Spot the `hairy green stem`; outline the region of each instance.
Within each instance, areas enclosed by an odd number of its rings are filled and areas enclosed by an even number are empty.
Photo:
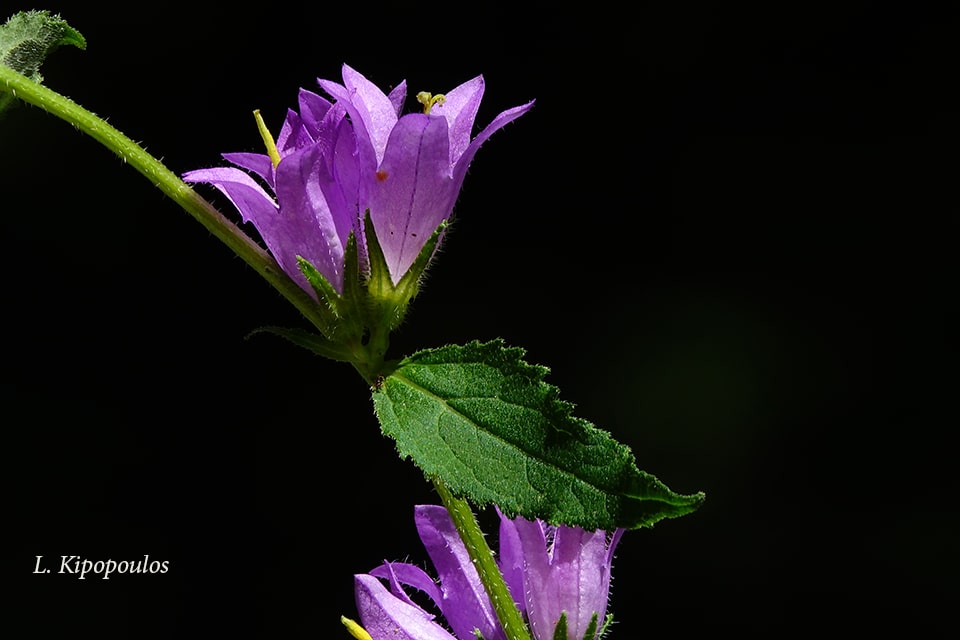
[[[470,506],[465,500],[455,497],[441,480],[435,478],[433,482],[461,537],[471,558],[477,569],[482,583],[491,600],[495,612],[504,630],[508,640],[532,640],[529,631],[510,593],[489,546]]]
[[[240,257],[288,300],[315,326],[323,327],[323,320],[318,314],[316,302],[284,272],[268,253],[158,160],[145,151],[142,147],[101,118],[62,95],[0,64],[0,94],[7,92],[16,98],[33,105],[69,123],[98,141],[139,172],[184,209]]]

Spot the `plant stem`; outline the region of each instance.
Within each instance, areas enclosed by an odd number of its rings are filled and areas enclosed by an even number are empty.
[[[6,92],[63,120],[95,139],[139,172],[184,209],[240,257],[297,308],[309,321],[319,328],[324,326],[322,318],[318,315],[316,302],[288,276],[268,253],[158,160],[145,151],[142,147],[101,118],[62,95],[0,64],[0,94]]]
[[[531,640],[531,636],[511,595],[482,531],[470,506],[465,500],[455,497],[440,479],[435,478],[433,482],[460,535],[472,560],[477,568],[482,583],[487,593],[508,640]]]

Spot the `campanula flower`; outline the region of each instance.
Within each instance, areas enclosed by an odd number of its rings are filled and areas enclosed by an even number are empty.
[[[392,285],[398,285],[442,223],[450,218],[466,172],[478,149],[493,133],[531,108],[533,102],[504,111],[472,138],[475,118],[485,87],[481,75],[442,95],[418,95],[425,112],[400,115],[406,95],[405,81],[386,94],[350,66],[342,66],[342,84],[321,78],[318,83],[333,101],[302,89],[299,95],[299,111],[289,111],[275,143],[261,125],[268,154],[230,153],[222,157],[235,166],[195,170],[184,175],[184,181],[215,185],[238,209],[244,221],[252,223],[283,270],[313,296],[316,292],[305,277],[299,257],[309,262],[339,295],[344,292],[345,264],[351,233],[355,239],[361,268],[370,269],[368,238],[363,227],[368,212]]]
[[[552,526],[538,520],[530,521],[521,517],[511,519],[501,516],[500,531],[500,566],[510,590],[527,619],[533,636],[538,640],[551,640],[562,617],[567,630],[565,637],[571,640],[593,640],[599,636],[606,619],[613,555],[624,530],[619,528],[611,535],[601,530],[587,531],[578,527]]]
[[[356,637],[386,640],[474,640],[478,631],[485,640],[504,640],[505,635],[468,553],[446,509],[440,506],[420,505],[414,510],[417,529],[437,573],[438,582],[418,566],[407,563],[385,563],[367,574],[355,575],[355,594],[362,627],[349,620],[344,621]],[[613,552],[622,533],[621,529],[611,536],[602,531],[588,532],[576,527],[551,527],[539,521],[511,520],[501,514],[500,539],[500,565],[509,589],[527,620],[535,640],[552,640],[558,624],[566,624],[566,637],[572,640],[595,640],[605,620]],[[411,599],[404,587],[419,590],[435,604],[445,621],[445,626]]]

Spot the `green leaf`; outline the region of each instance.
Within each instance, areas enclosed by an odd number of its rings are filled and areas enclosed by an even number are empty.
[[[38,82],[42,80],[38,70],[45,58],[61,45],[72,45],[82,49],[86,49],[86,42],[82,35],[70,26],[58,15],[51,16],[48,11],[28,11],[18,13],[9,18],[4,25],[0,27],[0,63]]]
[[[39,69],[45,58],[61,45],[72,45],[85,50],[86,42],[82,35],[70,26],[57,15],[51,16],[48,11],[24,11],[11,16],[0,28],[0,64],[28,77],[36,82],[43,82]],[[11,94],[0,91],[0,112],[14,99]]]
[[[395,439],[400,457],[409,458],[429,477],[438,477],[455,493],[479,505],[496,504],[508,515],[591,529],[646,528],[663,519],[682,516],[696,510],[704,500],[703,492],[684,496],[672,491],[655,477],[638,469],[631,450],[591,423],[571,415],[572,405],[560,400],[557,388],[544,382],[547,368],[523,362],[523,349],[507,347],[501,340],[421,351],[397,363],[396,367],[378,382],[373,393],[374,406],[384,434]]]

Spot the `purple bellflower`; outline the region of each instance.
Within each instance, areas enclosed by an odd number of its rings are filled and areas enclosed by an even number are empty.
[[[439,585],[423,570],[412,564],[387,562],[367,574],[355,575],[355,596],[362,626],[344,618],[344,623],[358,639],[386,640],[473,640],[479,634],[485,640],[504,640],[505,636],[473,563],[446,509],[436,505],[419,505],[415,511],[416,527],[438,575]],[[528,621],[535,640],[553,640],[558,624],[565,625],[568,640],[594,640],[600,637],[605,621],[613,553],[623,531],[619,529],[611,536],[603,531],[588,532],[576,527],[551,527],[539,521],[512,520],[500,514],[500,565],[509,589],[518,607]],[[413,587],[430,599],[445,619],[447,628],[411,599],[404,587]]]
[[[311,295],[317,294],[302,271],[299,257],[310,263],[338,294],[343,294],[348,241],[351,234],[356,238],[359,263],[369,270],[367,238],[364,227],[368,211],[393,286],[406,274],[442,223],[450,218],[466,172],[478,149],[493,133],[531,108],[532,102],[502,112],[475,137],[471,137],[485,85],[481,75],[442,95],[419,94],[425,112],[399,115],[407,92],[403,81],[387,95],[354,69],[344,64],[342,71],[343,84],[321,79],[318,84],[334,101],[301,89],[298,112],[290,109],[275,143],[260,124],[269,154],[229,153],[222,156],[234,166],[194,170],[183,175],[185,182],[213,184],[237,207],[244,221],[252,223],[283,270]]]
[[[500,530],[500,566],[506,582],[527,620],[534,638],[538,640],[551,640],[562,617],[567,630],[565,637],[571,640],[593,640],[599,638],[608,622],[606,612],[609,593],[613,555],[624,530],[619,528],[611,534],[602,530],[588,531],[578,527],[552,526],[539,520],[530,521],[520,517],[511,520],[501,515]]]

